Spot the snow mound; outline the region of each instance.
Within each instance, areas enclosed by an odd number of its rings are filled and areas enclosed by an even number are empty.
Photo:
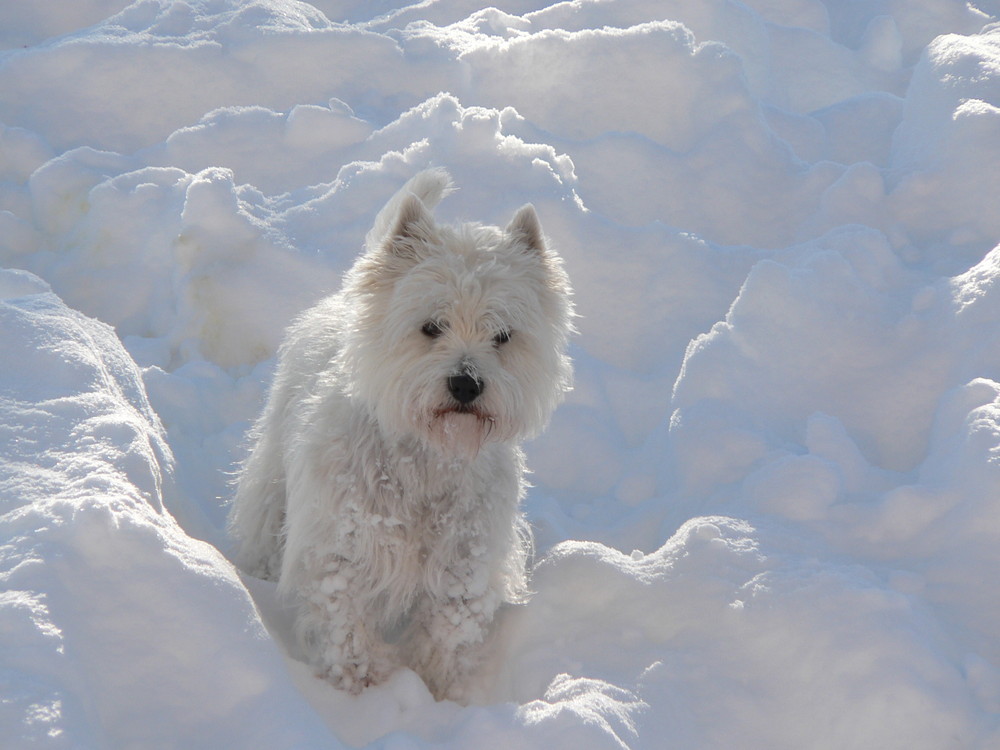
[[[150,407],[138,372],[111,328],[67,308],[37,279],[21,272],[0,272],[0,346],[6,362],[0,375],[0,487],[3,589],[0,595],[0,672],[3,686],[0,719],[12,748],[33,745],[70,748],[151,746],[171,736],[171,744],[205,748],[254,742],[290,747],[308,737],[318,723],[273,676],[285,672],[277,651],[267,643],[253,604],[229,563],[212,547],[183,533],[163,504],[171,498],[171,458],[162,427]]]
[[[574,721],[586,716],[627,745],[642,737],[652,747],[658,737],[682,747],[742,747],[750,736],[758,747],[934,747],[958,740],[963,747],[975,739],[976,702],[961,670],[942,661],[933,617],[908,595],[887,587],[861,566],[820,564],[801,544],[778,529],[759,529],[729,517],[704,517],[687,522],[662,548],[646,555],[637,550],[628,555],[596,543],[564,542],[536,570],[538,594],[508,630],[510,654],[503,671],[520,703],[531,724],[549,725],[553,740],[563,747],[559,732],[572,732]],[[810,717],[808,722],[774,721],[780,715]],[[929,706],[926,697],[932,694],[942,698]]]
[[[1000,241],[1000,5],[994,0],[573,0],[434,0],[136,0],[38,1],[0,6],[0,485],[0,744],[12,747],[185,747],[724,748],[996,748],[1000,740]],[[546,432],[526,447],[534,485],[526,501],[540,551],[530,603],[504,611],[475,706],[437,703],[410,671],[353,698],[314,678],[291,639],[288,613],[268,583],[240,578],[225,558],[229,482],[267,388],[282,331],[294,315],[337,287],[384,203],[409,177],[433,165],[447,169],[458,189],[437,209],[442,219],[498,223],[531,201],[577,292],[576,386]]]

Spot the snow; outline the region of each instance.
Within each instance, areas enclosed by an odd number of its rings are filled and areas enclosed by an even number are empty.
[[[314,0],[49,0],[0,6],[0,442],[0,747],[747,748],[1000,748],[1000,6],[992,0],[702,0],[497,0],[491,9],[470,0]],[[262,404],[283,328],[295,314],[337,286],[382,204],[408,177],[431,165],[447,167],[459,189],[438,207],[440,217],[499,223],[532,201],[577,290],[576,387],[543,435],[526,447],[533,485],[526,503],[539,548],[531,602],[503,613],[475,705],[436,703],[412,671],[352,698],[315,679],[292,640],[290,617],[270,584],[240,575],[227,560],[226,503],[247,428]]]

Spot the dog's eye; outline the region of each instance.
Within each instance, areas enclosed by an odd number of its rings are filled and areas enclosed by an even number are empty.
[[[506,330],[503,330],[494,336],[493,340],[494,344],[498,346],[506,343],[510,340],[511,332]]]
[[[422,333],[430,338],[437,338],[443,333],[443,329],[441,325],[433,321],[429,321],[420,329]]]

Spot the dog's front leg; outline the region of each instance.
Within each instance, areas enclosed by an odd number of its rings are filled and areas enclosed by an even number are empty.
[[[413,667],[424,680],[435,697],[463,702],[468,698],[469,679],[482,660],[482,648],[495,613],[503,598],[498,589],[490,584],[486,569],[477,570],[471,565],[445,572],[441,590],[429,593],[417,605],[413,654]]]
[[[339,688],[358,695],[366,686],[382,682],[392,670],[394,661],[390,646],[383,641],[373,625],[368,584],[352,564],[340,557],[325,562],[316,576],[307,576],[303,587],[304,609],[297,622],[301,641],[309,653],[321,676]]]

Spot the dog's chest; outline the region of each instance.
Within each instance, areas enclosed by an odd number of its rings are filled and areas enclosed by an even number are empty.
[[[375,513],[386,514],[396,523],[389,524],[397,533],[422,544],[455,530],[464,523],[481,491],[476,480],[476,473],[467,468],[427,461],[404,455],[382,465],[374,495],[380,508]]]
[[[386,542],[393,545],[414,564],[421,565],[432,559],[467,555],[470,543],[486,531],[489,503],[485,502],[485,484],[477,467],[469,465],[443,464],[434,459],[404,455],[381,466],[373,498],[372,519],[379,528],[376,532],[387,537]]]

